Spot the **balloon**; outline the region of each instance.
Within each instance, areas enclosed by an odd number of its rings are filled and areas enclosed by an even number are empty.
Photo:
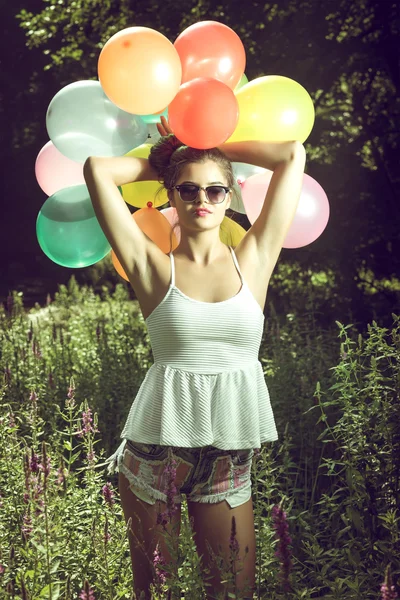
[[[161,185],[158,181],[140,181],[127,184],[121,186],[122,190],[122,196],[127,203],[133,206],[141,208],[147,206],[147,202],[152,202],[154,207],[160,206],[168,202],[168,198],[166,190]],[[126,154],[126,156],[132,156],[140,158],[148,158],[152,146],[148,144],[144,144],[139,147],[135,148]]]
[[[110,250],[110,246],[95,215],[89,193],[86,185],[77,185],[60,190],[47,199],[38,214],[36,228],[39,245],[45,254],[54,262],[62,266],[74,268],[92,265],[102,259]]]
[[[153,207],[145,207],[132,214],[133,217],[140,228],[153,242],[157,244],[162,251],[166,254],[170,252],[170,245],[171,225],[167,219],[160,211]],[[114,251],[112,250],[111,255],[113,264],[119,275],[128,281],[128,278],[123,268]],[[176,248],[178,244],[176,237],[173,233],[172,236],[172,251]]]
[[[50,196],[63,188],[85,183],[83,172],[83,165],[68,158],[59,152],[52,142],[48,141],[39,152],[35,164],[35,174],[39,185],[46,195]]]
[[[266,172],[265,168],[254,165],[248,163],[232,162],[232,167],[233,173],[235,178],[238,183],[242,183],[248,178],[253,175]]]
[[[148,135],[147,144],[153,145],[159,140],[161,136],[157,128],[156,123],[148,123],[147,127],[148,129]]]
[[[246,231],[243,227],[228,217],[226,215],[220,225],[220,240],[225,244],[231,246],[236,247],[245,235]]]
[[[147,115],[142,115],[141,117],[144,122],[148,124],[151,123],[155,123],[160,122],[160,116],[165,116],[168,120],[168,107],[163,110],[156,113]]]
[[[179,56],[173,44],[162,33],[147,27],[130,27],[116,33],[106,42],[99,56],[98,67],[99,79],[104,91],[111,101],[125,111],[140,115],[147,115],[165,110],[178,91],[181,81],[182,69]]]
[[[235,92],[241,88],[248,83],[248,79],[245,73],[244,72],[239,82],[234,89]]]
[[[317,181],[306,174],[304,176],[303,187],[298,207],[294,218],[283,245],[284,248],[297,248],[305,246],[315,241],[322,233],[326,227],[329,219],[330,210],[329,203],[326,193]]]
[[[50,138],[59,151],[72,160],[83,163],[90,155],[105,156],[120,156],[130,149],[143,143],[147,137],[147,129],[145,124],[139,116],[130,114],[121,110],[106,97],[98,81],[78,81],[64,87],[54,96],[49,105],[46,117],[46,126]]]
[[[251,140],[260,140],[274,142],[297,140],[304,142],[312,130],[315,118],[315,113],[312,99],[304,87],[290,78],[275,75],[256,78],[235,92],[239,107],[239,121],[233,134],[227,142]]]
[[[227,85],[215,79],[207,78],[198,78],[183,84],[169,107],[169,123],[177,138],[185,144],[194,148],[202,149],[213,148],[225,142],[235,129],[238,119],[238,108],[237,101],[233,92]]]
[[[242,214],[246,214],[246,210],[243,203],[241,191],[241,182],[240,184],[236,183],[233,187],[233,192],[231,196],[231,201],[230,208],[234,211]]]
[[[328,198],[319,183],[308,175],[304,173],[302,188],[299,203],[295,215],[283,244],[283,248],[298,248],[310,244],[318,238],[324,230],[327,224],[330,212]],[[252,225],[260,214],[273,172],[272,171],[252,176],[242,184],[242,193],[243,201],[249,221]]]
[[[244,72],[246,61],[245,49],[238,35],[229,27],[219,22],[213,21],[204,21],[193,24],[179,35],[174,44],[182,64],[182,84],[200,77],[212,78],[221,81],[233,90],[239,82]]]
[[[175,207],[171,206],[160,210],[160,212],[166,217],[172,228],[178,221],[178,215]],[[177,225],[174,230],[174,233],[176,237],[177,241],[177,245],[179,245],[181,238],[181,232],[180,227],[181,226]]]
[[[242,214],[246,214],[246,210],[243,203],[241,191],[241,187],[245,180],[249,177],[255,174],[262,173],[266,172],[266,169],[248,163],[232,162],[232,168],[234,176],[236,183],[233,188],[234,192],[232,196],[230,207],[233,210]]]

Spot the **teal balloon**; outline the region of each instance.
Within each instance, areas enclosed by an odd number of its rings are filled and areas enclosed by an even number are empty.
[[[121,156],[144,143],[148,137],[147,126],[140,116],[125,112],[112,103],[105,94],[99,82],[90,80],[85,80],[72,83],[64,87],[54,96],[49,105],[46,116],[46,125],[49,137],[58,150],[65,156],[78,163],[84,163],[89,156],[104,156],[108,157]]]
[[[36,225],[37,239],[42,250],[52,261],[62,266],[72,268],[86,267],[95,263],[104,258],[111,248],[101,228],[94,211],[86,184],[61,189],[47,199],[39,212]]]
[[[141,115],[142,120],[146,123],[153,123],[160,122],[160,117],[163,116],[167,118],[168,118],[168,106],[162,113],[158,114]]]

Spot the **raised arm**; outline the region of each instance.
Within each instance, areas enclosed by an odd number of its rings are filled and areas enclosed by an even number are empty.
[[[298,141],[294,141],[278,143],[270,143],[258,141],[245,141],[223,144],[220,148],[231,161],[250,163],[273,171],[273,173],[261,211],[257,219],[246,233],[240,244],[263,266],[263,271],[269,280],[277,261],[284,241],[295,214],[300,196],[302,185],[306,156],[304,146]]]
[[[84,175],[96,216],[110,244],[122,265],[129,279],[132,280],[133,275],[138,273],[145,265],[148,244],[152,243],[135,222],[118,189],[119,186],[135,181],[152,180],[157,180],[157,175],[150,166],[147,159],[131,157],[116,157],[112,158],[94,157],[89,157],[84,164]]]

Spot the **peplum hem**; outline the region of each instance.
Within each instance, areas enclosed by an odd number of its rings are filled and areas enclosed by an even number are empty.
[[[127,439],[142,443],[194,448],[211,445],[219,449],[228,450],[259,448],[263,442],[278,440],[278,436],[276,428],[268,390],[265,381],[261,363],[256,361],[238,370],[229,370],[211,374],[197,373],[161,363],[155,363],[151,366],[144,379],[130,410],[121,436],[124,440],[115,454],[107,460],[113,461]]]

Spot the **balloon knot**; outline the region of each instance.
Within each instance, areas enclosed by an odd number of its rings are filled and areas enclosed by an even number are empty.
[[[245,180],[241,178],[239,178],[237,179],[237,183],[241,188],[243,185]]]
[[[148,203],[147,201],[147,207],[150,208],[153,206],[153,203],[149,201]]]

